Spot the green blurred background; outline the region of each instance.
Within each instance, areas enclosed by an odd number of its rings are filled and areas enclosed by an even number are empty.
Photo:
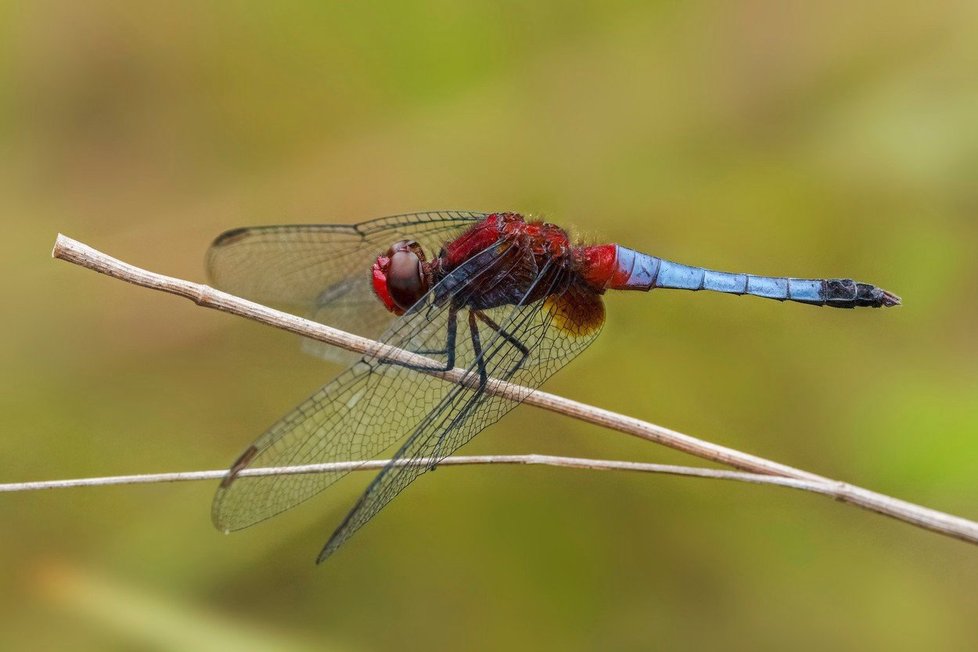
[[[3,336],[0,340],[0,481],[225,467],[258,433],[335,373],[337,368],[301,354],[294,337],[50,260],[48,252],[59,230],[151,270],[203,281],[203,252],[217,232],[247,224],[350,221],[427,208],[526,211],[572,227],[585,239],[617,242],[684,262],[763,274],[851,276],[890,288],[906,300],[898,311],[835,311],[716,295],[661,292],[608,297],[609,324],[595,345],[546,385],[551,391],[971,518],[978,518],[978,282],[978,6],[973,2],[737,2],[371,3],[82,3],[51,1],[3,4],[0,96]],[[974,649],[978,644],[978,549],[818,497],[775,489],[672,478],[524,468],[444,469],[417,482],[321,569],[312,558],[368,477],[363,476],[271,522],[225,538],[208,521],[214,483],[88,489],[0,496],[0,649],[425,649]],[[465,452],[539,452],[684,463],[690,458],[524,406],[481,435]]]

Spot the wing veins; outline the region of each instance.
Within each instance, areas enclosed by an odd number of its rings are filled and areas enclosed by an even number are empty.
[[[316,560],[321,563],[411,482],[426,471],[420,464],[430,450],[439,449],[446,456],[466,443],[490,424],[494,423],[520,402],[488,396],[484,391],[468,393],[472,389],[462,384],[450,390],[416,427],[392,460],[373,480],[335,531]],[[501,328],[509,330],[515,337],[524,326],[543,310],[545,303],[542,299],[532,304],[525,303],[539,281],[547,276],[547,265],[538,274],[534,284],[500,324]],[[451,429],[456,424],[472,417],[491,398],[510,403],[497,418],[490,418],[481,424],[473,424],[469,432]],[[497,352],[503,346],[511,346],[499,332],[494,332],[484,350],[484,360],[492,360],[487,351]],[[461,441],[457,445],[438,443],[442,438],[455,434]],[[561,274],[552,277],[550,291],[561,281]],[[467,370],[467,375],[474,373],[478,362],[474,360]],[[411,455],[407,454],[415,445],[422,451]],[[403,476],[408,479],[398,486],[396,481]],[[495,363],[489,376],[495,376],[494,370],[500,365]],[[408,465],[398,464],[406,460]],[[443,426],[449,420],[448,428]]]

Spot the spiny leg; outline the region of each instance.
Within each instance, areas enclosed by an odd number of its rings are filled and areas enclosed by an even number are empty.
[[[476,390],[477,395],[483,391],[488,381],[488,375],[478,325],[476,321],[477,311],[469,310],[468,321],[472,345],[479,376],[479,384]],[[429,465],[429,470],[435,470],[438,461],[441,457],[441,450],[445,439],[455,426],[466,418],[470,407],[478,403],[470,400],[462,411],[454,417],[448,427],[440,434],[432,455]]]
[[[510,379],[522,366],[526,361],[530,354],[529,349],[518,339],[499,325],[482,311],[474,311],[475,316],[495,331],[507,342],[515,348],[521,353],[521,358],[503,377],[504,381]]]
[[[482,391],[487,383],[488,377],[480,335],[476,321],[476,317],[479,313],[474,310],[470,310],[468,316],[468,320],[472,344],[479,375],[479,382],[478,391]]]
[[[445,365],[441,367],[429,367],[422,365],[415,365],[394,360],[381,359],[381,364],[395,364],[416,371],[424,372],[437,371],[450,371],[455,367],[456,351],[457,327],[457,314],[458,310],[454,305],[450,305],[448,309],[447,324],[447,331],[445,347],[441,350],[417,350],[411,352],[421,355],[446,355],[446,360]]]

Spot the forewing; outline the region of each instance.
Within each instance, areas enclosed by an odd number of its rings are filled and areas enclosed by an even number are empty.
[[[490,315],[512,338],[497,332],[491,337],[483,337],[486,370],[491,377],[507,379],[528,389],[516,401],[457,386],[447,393],[417,427],[389,465],[378,474],[321,552],[318,561],[323,561],[412,481],[431,468],[433,460],[443,459],[461,447],[486,427],[496,422],[554,373],[584,350],[598,334],[605,318],[601,297],[581,285],[572,284],[563,294],[508,310],[490,311]],[[523,353],[511,343],[513,337],[530,350],[529,357],[520,365]],[[476,373],[477,365],[469,365],[469,372]],[[488,330],[480,324],[480,333]]]
[[[251,300],[285,309],[328,325],[374,339],[381,335],[391,323],[392,316],[373,295],[371,284],[371,267],[377,256],[383,254],[391,244],[402,239],[417,240],[429,256],[435,256],[445,242],[450,240],[487,214],[467,211],[441,211],[392,216],[350,225],[298,225],[247,227],[226,232],[216,239],[207,253],[207,271],[212,284],[217,288]],[[321,356],[335,348],[304,339],[306,351]]]
[[[243,528],[286,510],[320,492],[346,472],[260,477],[236,477],[234,472],[246,467],[276,467],[326,462],[368,460],[409,435],[449,393],[458,389],[457,385],[381,359],[363,358],[296,408],[264,434],[240,457],[215,497],[212,514],[216,527],[226,531]],[[396,319],[382,340],[398,348],[423,353],[443,365],[447,356],[429,352],[444,350],[449,324],[449,308],[436,300],[443,285],[451,284],[456,295],[461,297],[485,283],[497,282],[525,265],[516,248],[500,251],[494,246],[457,268],[401,318]],[[473,358],[470,343],[460,323],[456,365],[470,364]]]

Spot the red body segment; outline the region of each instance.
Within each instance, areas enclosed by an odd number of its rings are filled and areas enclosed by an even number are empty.
[[[616,289],[627,282],[627,272],[618,268],[618,244],[605,244],[578,248],[579,271],[582,276],[591,287],[601,291],[608,289]]]
[[[545,263],[546,259],[566,259],[572,249],[568,235],[561,227],[541,221],[526,222],[521,215],[510,213],[498,213],[489,216],[452,241],[447,243],[438,257],[440,269],[449,272],[475,255],[494,245],[504,249],[513,246],[519,247],[534,258],[537,263]]]
[[[542,221],[526,221],[521,215],[513,213],[496,213],[486,217],[452,240],[445,243],[438,255],[428,263],[420,253],[420,267],[425,287],[434,287],[460,266],[478,256],[487,257],[486,268],[492,268],[491,260],[506,257],[506,265],[497,265],[506,276],[489,274],[473,280],[466,294],[467,307],[482,309],[524,301],[530,302],[562,293],[574,285],[578,304],[582,293],[602,294],[606,289],[629,289],[631,285],[630,257],[620,255],[621,248],[615,244],[589,246],[573,245],[567,232],[559,226]],[[391,286],[395,278],[390,275],[392,250],[377,259],[372,271],[375,292],[388,309],[402,315],[401,307],[391,300]],[[540,270],[549,270],[541,279]]]
[[[431,263],[436,264],[447,273],[476,254],[490,247],[500,239],[501,232],[506,226],[506,214],[493,214],[484,220],[477,223],[456,239],[446,243],[436,259]]]
[[[458,238],[447,244],[438,259],[444,270],[450,271],[472,256],[502,239],[508,242],[527,249],[539,267],[548,260],[558,260],[564,268],[568,268],[591,289],[600,293],[607,289],[632,289],[633,283],[632,257],[619,256],[620,246],[616,244],[605,244],[586,246],[573,244],[565,230],[556,225],[541,221],[528,222],[519,214],[504,213],[491,215]]]

